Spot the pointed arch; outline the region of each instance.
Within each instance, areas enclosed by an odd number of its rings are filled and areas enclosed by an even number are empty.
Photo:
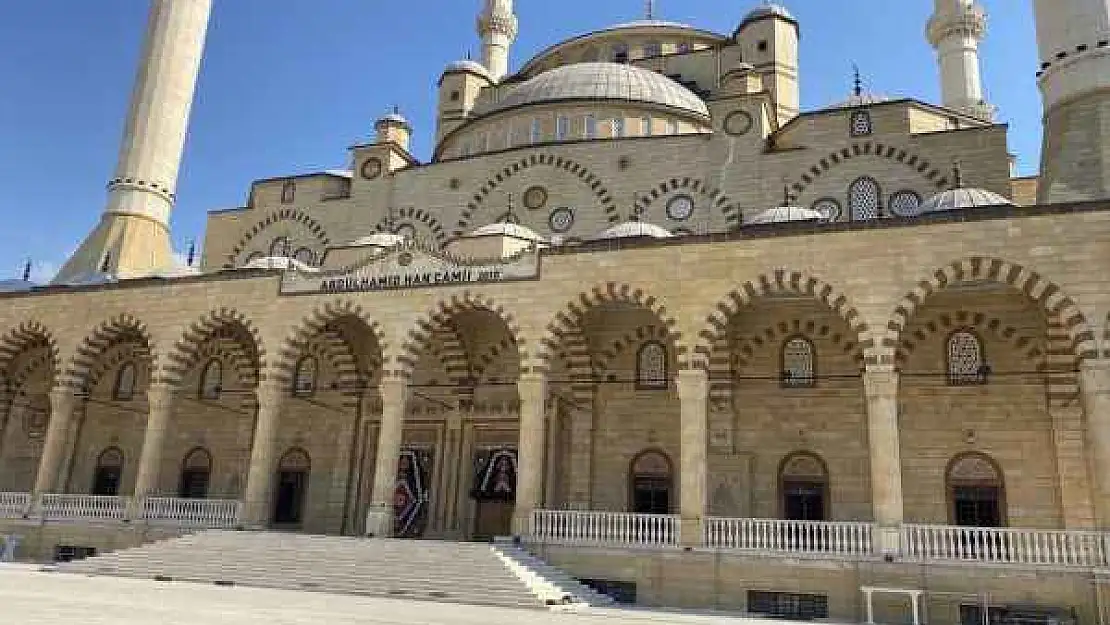
[[[882,353],[878,356],[887,362],[893,362],[904,332],[921,307],[933,295],[958,284],[991,283],[1017,291],[1039,307],[1051,321],[1056,317],[1066,327],[1070,341],[1067,350],[1075,359],[1075,366],[1084,359],[1097,358],[1099,353],[1095,336],[1088,321],[1073,299],[1064,293],[1059,285],[1027,267],[998,258],[986,257],[972,257],[954,262],[936,270],[932,274],[921,280],[902,299],[888,319],[886,336],[882,340]]]
[[[43,364],[49,367],[50,372],[49,376],[52,381],[59,378],[61,374],[60,358],[56,340],[51,332],[39,322],[27,321],[13,328],[0,337],[0,386],[15,387],[22,381],[17,371],[13,370],[20,358],[26,354],[41,350],[43,356],[35,360],[44,360]],[[21,370],[27,370],[25,365]]]
[[[129,314],[122,314],[101,323],[83,340],[66,369],[62,382],[76,390],[87,392],[96,385],[109,366],[104,360],[104,356],[117,347],[130,346],[129,358],[149,362],[153,371],[157,367],[152,338],[145,324]]]
[[[351,402],[357,401],[358,391],[376,384],[391,363],[384,331],[378,322],[372,319],[361,306],[348,298],[329,302],[318,307],[295,328],[283,343],[280,358],[275,370],[283,383],[297,384],[298,368],[307,356],[317,358],[317,366],[325,364],[333,377],[334,389],[348,393]]]
[[[252,389],[261,379],[266,354],[259,331],[244,314],[234,309],[223,308],[208,313],[190,325],[168,353],[158,381],[180,388],[189,372],[224,353],[228,361],[224,363],[233,367],[241,384]]]
[[[911,333],[904,333],[896,348],[895,362],[902,367],[919,346],[935,338],[938,334],[949,335],[958,329],[965,328],[973,329],[982,336],[992,336],[1001,342],[1010,346],[1019,354],[1036,365],[1038,370],[1043,369],[1045,365],[1046,347],[1042,342],[1028,335],[1022,329],[1009,324],[999,318],[982,313],[960,310],[953,313],[943,313],[924,321]]]
[[[686,349],[682,342],[682,335],[677,329],[678,323],[663,300],[641,289],[626,283],[609,282],[602,285],[597,285],[587,291],[581,291],[576,298],[566,304],[549,324],[539,347],[537,358],[538,367],[549,368],[552,356],[560,352],[564,338],[573,334],[580,325],[582,320],[590,310],[610,303],[623,304],[644,309],[656,317],[661,327],[665,327],[674,343],[680,369],[684,368],[684,360]]]
[[[756,300],[777,296],[799,296],[811,298],[845,322],[856,339],[850,342],[865,350],[871,347],[872,341],[868,335],[869,327],[863,320],[859,311],[844,293],[823,280],[800,272],[787,269],[778,269],[768,274],[763,274],[733,290],[717,303],[714,312],[707,317],[706,324],[700,332],[690,366],[708,368],[713,358],[713,347],[721,345],[722,341],[728,334],[729,325],[732,319]]]
[[[677,192],[697,194],[699,203],[708,203],[710,210],[715,211],[719,210],[723,214],[728,225],[734,227],[739,226],[742,218],[741,206],[720,189],[701,179],[689,177],[679,178],[675,177],[654,186],[648,191],[638,196],[632,210],[632,218],[639,218],[650,209],[653,203],[662,198],[670,198]],[[653,216],[653,223],[662,223],[664,216]]]
[[[464,312],[486,312],[501,321],[515,350],[521,366],[521,373],[526,373],[524,363],[528,362],[528,356],[520,328],[513,313],[493,299],[466,291],[447,300],[441,300],[418,320],[402,347],[404,355],[399,358],[399,372],[406,377],[411,376],[421,356],[431,349],[435,333],[443,328],[452,328],[452,318]],[[474,369],[472,362],[469,370]]]
[[[800,197],[810,185],[841,164],[858,157],[872,157],[903,165],[914,170],[939,191],[946,189],[949,185],[949,181],[943,173],[922,156],[912,152],[907,148],[869,141],[857,141],[831,152],[814,163],[797,177],[791,186],[793,193]]]
[[[287,208],[272,212],[245,231],[236,244],[226,256],[223,268],[230,269],[238,267],[238,257],[244,252],[249,252],[254,239],[267,231],[273,226],[284,223],[289,228],[295,228],[302,234],[304,239],[312,239],[316,248],[322,253],[332,243],[325,230],[319,222],[303,211],[297,209]]]

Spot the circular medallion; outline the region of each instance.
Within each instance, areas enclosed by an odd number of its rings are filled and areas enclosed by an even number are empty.
[[[544,207],[548,200],[548,193],[546,189],[540,186],[533,186],[524,192],[523,201],[526,208],[533,210],[539,209]]]
[[[552,231],[556,233],[566,233],[573,227],[574,221],[574,214],[571,208],[564,207],[553,210],[549,216],[549,225]]]
[[[678,221],[684,221],[688,219],[694,211],[695,207],[693,199],[687,195],[678,195],[673,198],[667,203],[666,210],[667,215],[670,219]]]
[[[888,206],[890,210],[895,216],[904,217],[914,217],[920,214],[922,199],[915,191],[909,190],[903,190],[892,194],[888,202]]]
[[[724,129],[727,134],[734,136],[741,136],[746,134],[752,129],[754,122],[750,114],[745,111],[739,110],[731,113],[725,118],[724,125]]]
[[[360,174],[364,179],[371,180],[378,178],[382,172],[382,162],[376,158],[369,158],[361,165]]]
[[[812,205],[812,209],[822,215],[823,219],[830,222],[839,220],[841,215],[842,209],[840,204],[837,200],[830,198],[825,198],[817,201]]]

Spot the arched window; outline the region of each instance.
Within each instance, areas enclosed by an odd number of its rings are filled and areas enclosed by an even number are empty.
[[[208,451],[202,448],[196,448],[186,455],[182,464],[179,487],[179,497],[190,499],[202,499],[207,498],[210,481],[212,462],[211,456]]]
[[[630,59],[628,44],[623,43],[615,43],[612,48],[612,54],[613,62],[618,63],[628,63]]]
[[[987,380],[987,369],[983,355],[982,344],[978,336],[968,330],[959,330],[949,336],[946,348],[948,383],[955,386],[965,385],[984,384]]]
[[[99,496],[118,496],[120,491],[124,464],[124,457],[121,450],[117,447],[111,447],[106,449],[98,456],[95,468],[91,494]]]
[[[968,453],[954,458],[947,468],[946,477],[949,504],[950,524],[961,526],[994,528],[1006,526],[1005,503],[1005,490],[1002,472],[995,462],[986,455],[978,453]]]
[[[212,359],[205,367],[202,373],[200,387],[198,393],[200,399],[205,400],[219,400],[222,393],[223,387],[223,366],[221,361],[217,359]]]
[[[314,395],[317,388],[318,366],[318,361],[313,357],[309,356],[301,359],[297,364],[294,376],[293,394],[299,397],[306,397]]]
[[[276,525],[300,525],[303,521],[303,513],[311,464],[308,454],[303,449],[295,448],[287,451],[281,458],[279,463],[276,496],[274,502],[274,509],[273,520]]]
[[[289,250],[290,244],[289,239],[285,237],[277,237],[271,244],[269,252],[269,256],[274,257],[287,257],[291,251]]]
[[[868,111],[855,111],[850,118],[850,135],[854,137],[871,135],[873,131],[873,124],[871,116]]]
[[[811,387],[816,385],[815,356],[815,350],[811,341],[803,337],[794,337],[785,341],[782,347],[781,359],[782,363],[782,386],[787,387]]]
[[[671,461],[663,452],[656,450],[647,450],[636,456],[630,464],[630,507],[632,512],[638,514],[670,514],[672,509],[673,471]]]
[[[800,452],[788,456],[783,462],[780,468],[781,515],[783,519],[801,521],[824,521],[828,519],[828,494],[829,486],[828,473],[824,462],[818,457],[810,453]]]
[[[881,190],[877,181],[873,178],[865,176],[857,179],[850,185],[848,194],[851,217],[853,221],[871,220],[879,217],[881,208]]]
[[[134,396],[136,381],[136,365],[132,362],[127,362],[122,365],[119,370],[116,379],[113,395],[114,400],[119,401],[131,401]]]
[[[636,373],[637,387],[645,389],[664,389],[668,387],[668,352],[666,346],[656,341],[643,343],[637,355],[637,366]]]

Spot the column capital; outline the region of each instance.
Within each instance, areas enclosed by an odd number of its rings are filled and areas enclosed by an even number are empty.
[[[892,365],[870,365],[865,368],[862,375],[865,391],[869,395],[896,394],[898,385],[900,378],[900,372]]]
[[[408,401],[411,394],[410,380],[406,377],[396,376],[389,376],[381,379],[379,383],[378,388],[383,404],[383,409],[387,410],[392,405],[404,406]]]
[[[49,393],[49,399],[52,407],[56,407],[75,406],[79,399],[75,388],[64,386],[56,386],[51,389]]]
[[[679,384],[708,384],[708,371],[701,368],[691,368],[687,369],[683,369],[677,372],[676,379]]]

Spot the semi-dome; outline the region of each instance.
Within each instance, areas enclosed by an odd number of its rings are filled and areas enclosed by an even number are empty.
[[[350,244],[350,247],[376,247],[387,248],[394,247],[403,243],[406,239],[404,236],[386,232],[379,232],[368,236],[357,239]]]
[[[647,103],[666,107],[703,118],[709,118],[708,106],[698,95],[675,81],[656,72],[625,64],[598,62],[572,64],[552,69],[525,82],[510,91],[499,101],[486,106],[478,111],[481,116],[528,105],[583,100],[593,101],[604,100]]]
[[[639,221],[629,221],[614,226],[604,231],[597,236],[594,240],[602,240],[645,237],[662,239],[663,238],[671,238],[675,235],[664,228],[650,223]]]
[[[944,211],[997,206],[1013,206],[1012,201],[997,193],[979,188],[957,188],[941,192],[931,197],[921,205],[919,214],[924,214]]]
[[[502,222],[487,225],[479,228],[470,233],[468,237],[506,236],[533,242],[546,242],[545,238],[534,231],[524,226],[513,223]]]
[[[806,221],[826,220],[828,216],[816,210],[795,206],[779,206],[761,212],[746,221],[746,225],[754,225]]]

